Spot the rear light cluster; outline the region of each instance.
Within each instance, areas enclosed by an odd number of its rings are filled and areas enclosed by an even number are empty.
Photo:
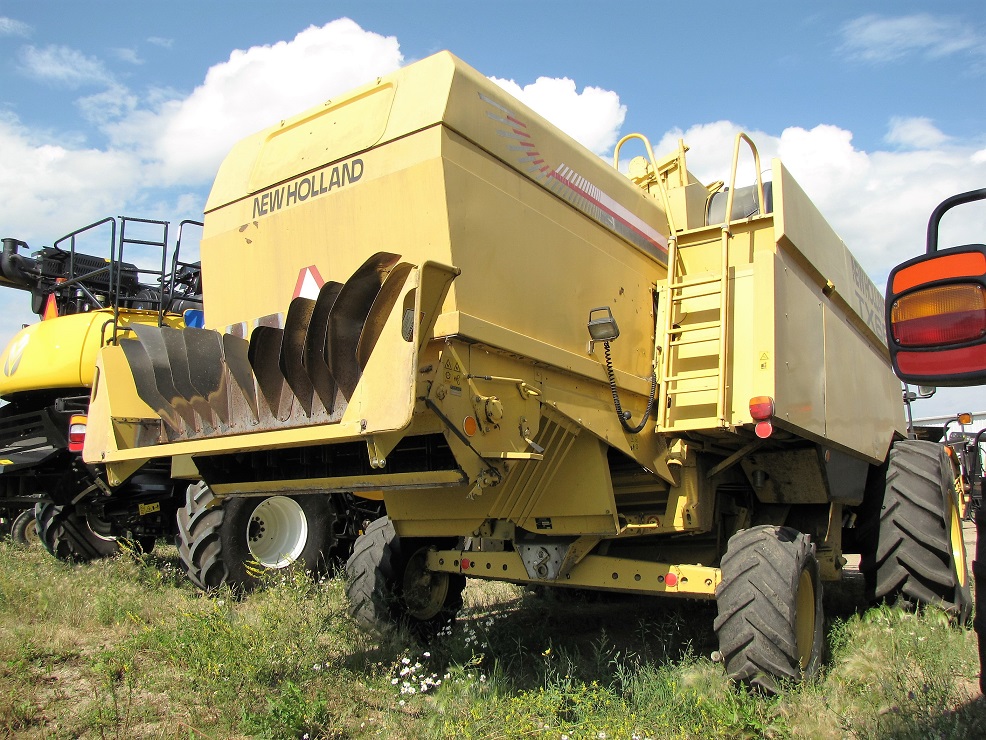
[[[749,409],[751,417],[756,423],[755,431],[757,436],[762,439],[767,439],[772,435],[773,429],[772,421],[775,411],[774,402],[772,398],[768,396],[752,397],[749,403]]]
[[[85,440],[87,424],[87,415],[73,415],[70,417],[68,439],[68,451],[76,453],[81,453],[83,449]]]
[[[933,252],[908,261],[891,271],[886,306],[888,344],[895,371],[905,382],[923,385],[964,385],[986,381],[986,245],[966,245]]]
[[[902,347],[914,347],[932,345],[949,345],[974,341],[986,337],[986,290],[979,284],[962,283],[927,288],[903,296],[894,302],[891,309],[891,328],[893,339]]]

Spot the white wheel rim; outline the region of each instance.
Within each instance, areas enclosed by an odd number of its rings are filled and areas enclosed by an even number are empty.
[[[282,496],[274,496],[266,499],[256,507],[247,526],[247,541],[250,552],[254,559],[265,568],[278,569],[288,566],[299,558],[307,542],[308,534],[307,518],[301,506],[293,499]]]

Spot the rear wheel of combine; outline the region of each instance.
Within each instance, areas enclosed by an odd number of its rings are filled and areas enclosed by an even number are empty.
[[[426,568],[429,548],[444,544],[419,540],[402,540],[397,534],[392,521],[386,516],[372,522],[357,542],[347,564],[347,592],[350,602],[350,613],[364,628],[382,633],[394,626],[403,626],[421,640],[430,640],[451,623],[463,605],[464,575],[432,572]]]
[[[115,538],[98,532],[105,529],[100,523],[95,524],[69,506],[59,506],[52,503],[38,503],[35,509],[36,528],[38,537],[49,553],[62,560],[76,562],[85,562],[110,556],[118,552],[118,544]]]
[[[760,526],[738,532],[731,538],[721,564],[722,581],[716,592],[718,615],[714,623],[727,673],[730,678],[770,693],[776,693],[779,681],[796,681],[816,676],[822,657],[823,632],[822,591],[815,551],[807,536],[789,527]]]
[[[860,568],[866,578],[867,594],[873,601],[902,602],[906,604],[935,604],[943,607],[964,623],[969,617],[972,601],[961,522],[959,496],[954,484],[951,465],[942,445],[919,440],[907,440],[896,443],[890,454],[883,504],[878,516],[862,525],[861,536],[873,544],[861,557]]]
[[[23,511],[14,519],[11,530],[11,537],[12,541],[23,546],[34,546],[40,542],[36,522],[34,509],[28,509]]]
[[[178,533],[176,540],[181,560],[191,581],[202,589],[211,590],[226,584],[237,590],[248,589],[256,584],[264,572],[277,570],[299,562],[311,574],[324,570],[335,545],[334,525],[337,515],[331,497],[323,494],[312,494],[294,497],[279,496],[218,499],[203,481],[188,488],[185,507],[178,511]]]

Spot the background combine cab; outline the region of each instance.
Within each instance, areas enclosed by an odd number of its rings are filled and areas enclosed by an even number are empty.
[[[149,461],[190,458],[210,493],[226,501],[382,495],[388,513],[364,529],[347,564],[352,612],[371,629],[400,623],[431,636],[455,617],[466,576],[546,586],[717,600],[716,629],[729,676],[765,688],[816,673],[822,656],[822,581],[841,579],[844,552],[860,552],[870,598],[940,604],[962,620],[970,608],[965,562],[954,543],[952,474],[940,447],[906,441],[900,393],[887,356],[882,295],[789,172],[775,159],[767,184],[753,142],[739,136],[726,182],[703,184],[687,169],[685,144],[659,159],[639,134],[646,152],[622,175],[455,57],[442,52],[237,143],[221,167],[207,204],[202,246],[207,326],[199,330],[140,329],[137,339],[101,350],[84,456],[106,465],[112,484]],[[899,523],[883,507],[911,517],[926,502],[918,534],[890,540]],[[918,578],[900,561],[930,551],[936,563]],[[753,160],[750,182],[737,185],[740,156]]]
[[[127,534],[149,548],[158,536],[174,532],[174,489],[167,467],[144,471],[111,497],[97,470],[83,463],[81,457],[97,351],[133,333],[136,326],[184,326],[182,315],[188,310],[201,314],[201,287],[199,266],[178,260],[183,228],[198,222],[182,222],[173,252],[169,246],[167,222],[124,217],[105,219],[75,231],[30,255],[24,241],[4,238],[0,264],[0,284],[31,293],[32,309],[42,321],[22,328],[0,355],[0,396],[6,403],[0,410],[0,506],[15,539],[24,542],[37,535],[52,553],[62,558],[89,559],[116,551],[115,536]]]

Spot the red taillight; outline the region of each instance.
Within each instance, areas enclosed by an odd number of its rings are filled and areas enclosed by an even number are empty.
[[[923,352],[899,351],[896,356],[896,362],[902,374],[918,377],[927,377],[932,378],[942,373],[942,368],[946,368],[951,373],[956,375],[980,372],[986,367],[986,344],[962,348],[941,350],[933,352],[921,351]]]
[[[891,331],[893,339],[901,346],[909,347],[950,345],[978,340],[986,336],[986,292],[980,284],[965,283],[935,287],[917,291],[896,300],[891,307]]]
[[[775,411],[773,399],[768,396],[752,397],[749,403],[749,407],[751,418],[757,422],[755,429],[756,435],[762,439],[766,439],[770,437],[773,431],[773,428],[771,420]]]
[[[70,452],[82,453],[86,434],[87,420],[87,415],[72,415],[70,419],[68,437],[68,448]]]
[[[774,403],[772,398],[768,396],[752,397],[749,403],[749,409],[752,419],[756,421],[765,421],[771,419],[774,414]]]

